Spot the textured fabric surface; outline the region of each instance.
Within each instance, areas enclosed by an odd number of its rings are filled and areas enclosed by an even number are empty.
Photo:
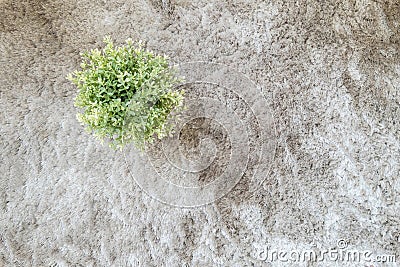
[[[398,0],[288,1],[203,0],[197,1],[178,0],[106,1],[93,0],[67,1],[30,1],[0,0],[0,151],[0,266],[280,266],[281,262],[268,263],[257,255],[263,246],[290,251],[310,248],[327,249],[337,246],[337,240],[345,239],[350,249],[371,250],[375,254],[395,254],[400,258],[400,49],[400,4]],[[83,130],[76,120],[73,102],[76,90],[64,77],[79,66],[79,52],[100,46],[104,35],[109,35],[121,44],[128,37],[143,40],[149,49],[169,55],[175,62],[208,61],[225,64],[242,72],[260,86],[274,115],[278,141],[270,172],[256,192],[250,193],[241,181],[230,194],[213,204],[193,209],[176,208],[161,203],[144,193],[130,175],[121,153],[101,145]],[[299,263],[290,266],[361,266],[354,263]],[[364,265],[381,266],[379,262]]]

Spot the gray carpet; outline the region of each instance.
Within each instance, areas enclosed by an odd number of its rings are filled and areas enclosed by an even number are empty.
[[[376,255],[400,255],[400,33],[400,4],[398,0],[288,1],[147,0],[137,1],[28,1],[0,0],[0,150],[0,266],[398,266],[394,263],[373,262]],[[265,110],[272,110],[276,135],[274,155],[268,162],[268,171],[262,178],[262,185],[251,191],[245,175],[229,193],[211,204],[195,208],[181,208],[162,203],[142,190],[133,178],[136,170],[125,163],[124,154],[104,146],[84,131],[75,118],[76,110],[72,103],[77,90],[65,79],[66,75],[79,66],[79,52],[101,46],[104,35],[109,35],[120,44],[128,37],[145,42],[147,48],[168,55],[175,62],[201,61],[219,63],[241,72],[254,82],[265,97]],[[335,260],[286,262],[282,259],[264,259],[267,252],[341,249],[371,252],[370,262],[350,262]],[[247,172],[252,172],[257,164],[250,162]],[[255,136],[251,148],[260,147]],[[222,164],[215,167],[216,172],[226,165]]]

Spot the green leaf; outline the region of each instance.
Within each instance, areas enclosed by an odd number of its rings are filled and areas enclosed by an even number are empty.
[[[155,135],[159,138],[166,136],[171,133],[173,128],[169,119],[174,119],[177,115],[171,115],[173,110],[178,111],[183,109],[183,98],[184,92],[171,90],[184,79],[176,76],[175,69],[169,67],[167,57],[158,55],[150,51],[144,50],[142,42],[135,43],[128,38],[125,45],[115,47],[111,39],[107,36],[104,40],[106,45],[102,50],[94,49],[81,53],[82,61],[80,65],[81,69],[68,74],[67,79],[77,86],[78,91],[74,105],[81,108],[76,118],[86,126],[86,130],[91,132],[102,142],[109,140],[110,147],[121,148],[130,143],[141,149],[146,142],[152,142]]]

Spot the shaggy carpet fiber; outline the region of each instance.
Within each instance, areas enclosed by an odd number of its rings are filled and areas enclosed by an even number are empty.
[[[400,257],[400,2],[396,0],[300,0],[296,1],[268,0],[263,1],[177,0],[76,0],[0,0],[0,7],[0,238],[0,266],[397,266],[389,255]],[[79,66],[80,52],[101,46],[104,35],[109,35],[119,44],[128,38],[143,40],[147,48],[169,56],[176,63],[197,61],[221,64],[242,73],[256,85],[274,122],[274,128],[249,127],[249,162],[242,178],[227,194],[207,205],[187,208],[165,204],[142,188],[133,176],[147,175],[125,161],[126,155],[102,145],[84,130],[75,118],[76,110],[73,104],[77,89],[64,78]],[[229,166],[229,147],[225,144],[230,132],[203,118],[199,127],[214,129],[206,132],[210,137],[221,136],[220,143],[214,140],[215,159],[221,162],[208,170],[200,183],[207,183]],[[273,137],[266,171],[257,187],[249,186],[250,177],[258,165],[251,159],[262,142],[258,138],[266,131]],[[370,252],[357,262],[326,257],[322,260],[296,260],[296,255],[309,250],[319,253],[325,250]],[[189,140],[196,130],[183,129],[181,134]],[[279,258],[269,254],[281,251]],[[289,262],[285,252],[293,257]],[[245,122],[251,123],[251,115]]]

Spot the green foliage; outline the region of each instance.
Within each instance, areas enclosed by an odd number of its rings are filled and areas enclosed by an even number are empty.
[[[169,66],[167,57],[158,55],[143,49],[141,43],[135,45],[129,38],[124,46],[114,47],[111,38],[105,38],[105,46],[103,50],[94,49],[89,52],[82,53],[81,69],[69,74],[67,78],[78,87],[78,93],[75,100],[75,106],[82,108],[82,113],[77,114],[78,120],[91,132],[102,141],[107,140],[112,148],[122,148],[129,143],[133,143],[136,148],[143,149],[145,144],[153,141],[155,137],[161,138],[166,136],[172,132],[173,120],[183,108],[183,91],[174,90],[175,86],[182,81],[177,75],[175,69]]]

